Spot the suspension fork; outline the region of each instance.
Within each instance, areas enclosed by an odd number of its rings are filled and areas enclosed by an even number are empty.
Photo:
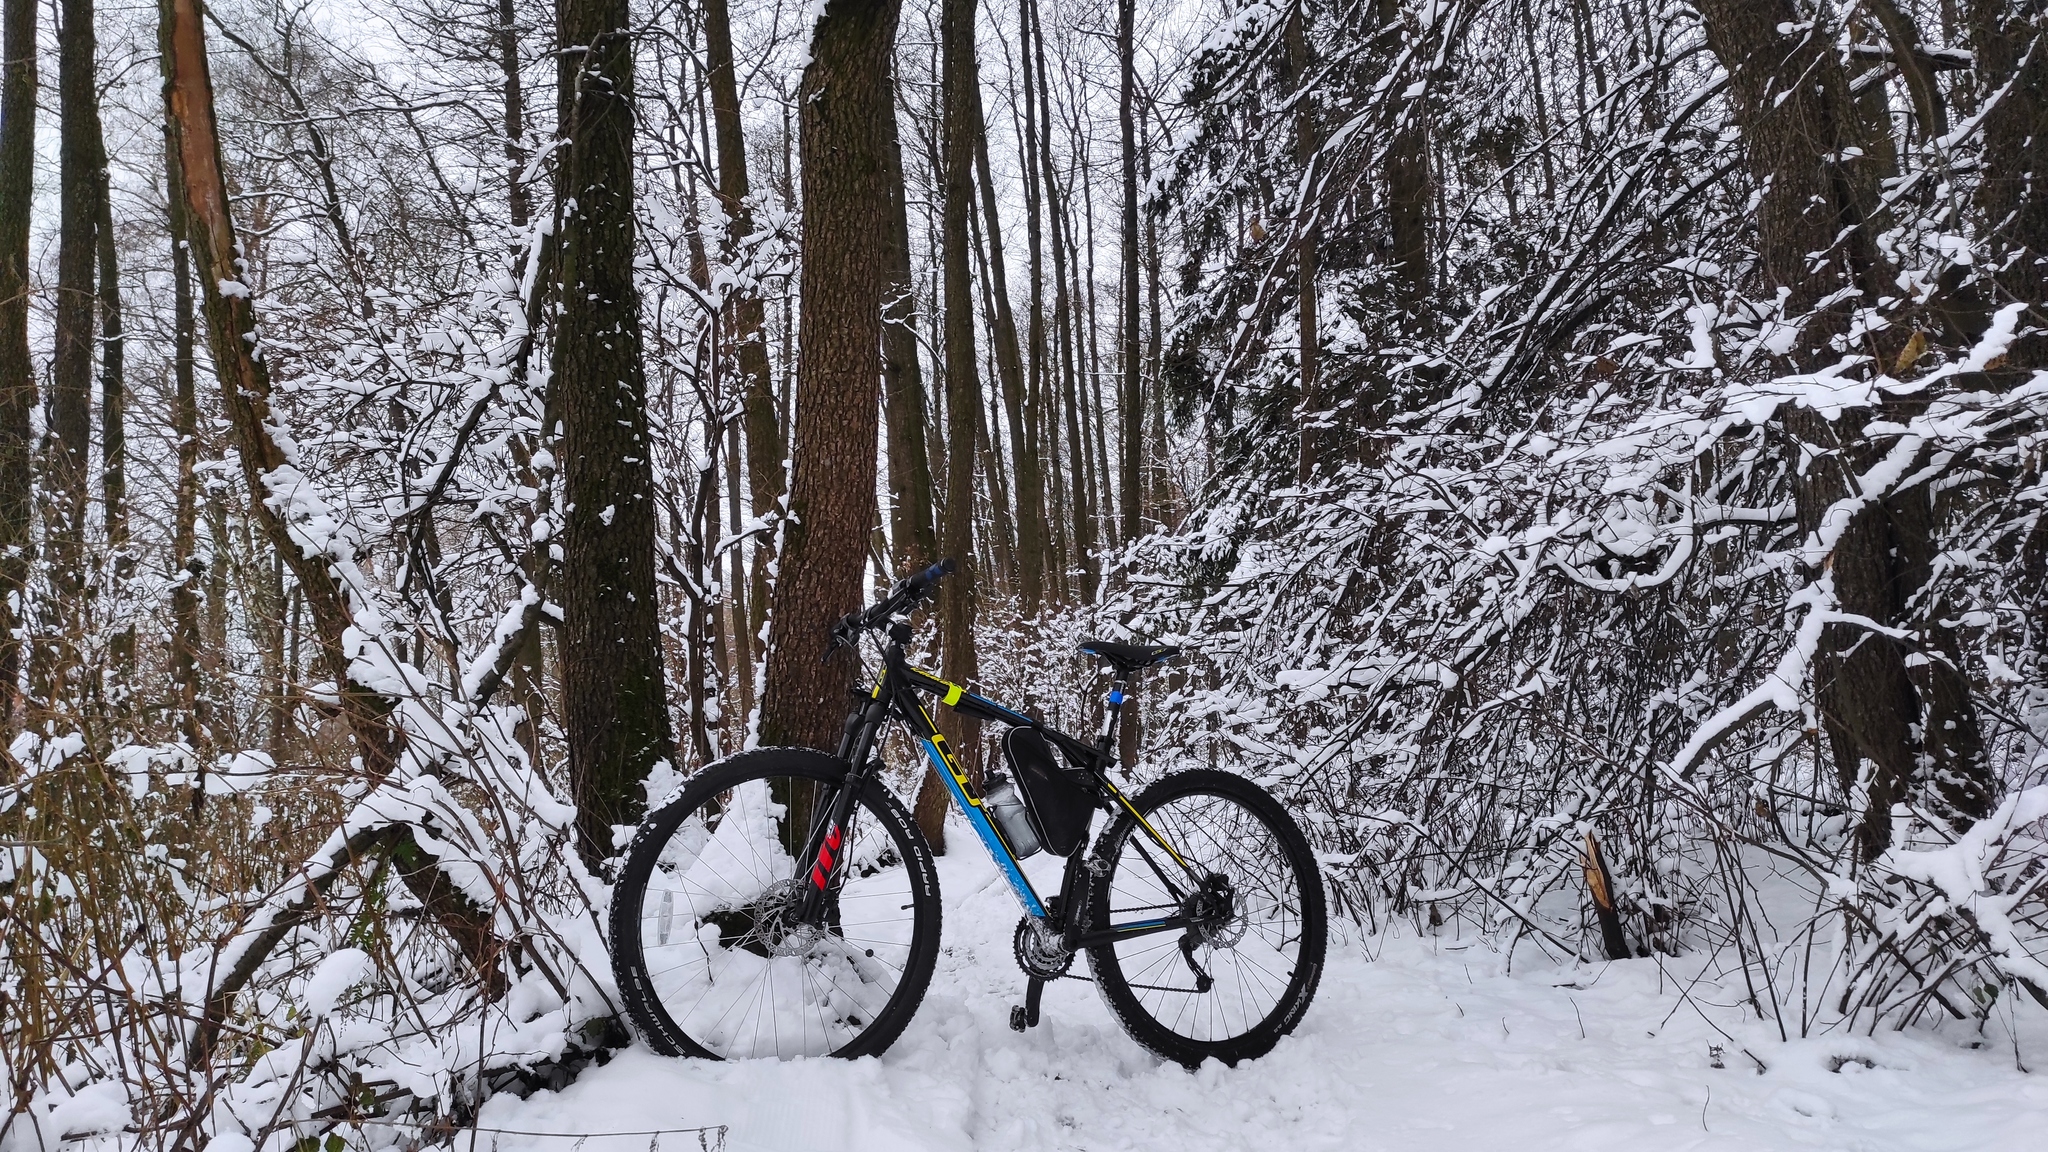
[[[890,701],[886,671],[881,684],[849,713],[842,736],[839,758],[849,766],[842,784],[816,816],[806,839],[805,851],[797,858],[801,867],[807,864],[798,912],[801,922],[822,924],[828,906],[826,898],[834,872],[843,865],[842,857],[851,834],[851,815],[867,783],[874,739],[887,717]]]

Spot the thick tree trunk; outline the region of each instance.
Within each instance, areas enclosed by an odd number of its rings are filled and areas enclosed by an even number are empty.
[[[951,682],[964,684],[979,676],[974,631],[980,592],[975,551],[976,448],[982,398],[974,336],[974,269],[969,221],[976,205],[973,167],[976,87],[975,46],[976,0],[943,0],[941,20],[942,64],[942,236],[945,384],[948,471],[944,515],[940,528],[940,550],[960,566],[942,594],[939,604],[944,674]],[[978,768],[979,723],[949,711],[941,716],[954,751],[971,774]]]
[[[12,730],[18,719],[22,647],[16,633],[22,626],[27,580],[33,559],[32,423],[37,393],[26,328],[30,308],[28,266],[29,230],[33,195],[34,119],[36,107],[36,0],[4,0],[0,17],[0,151],[0,723]]]
[[[593,863],[614,853],[613,826],[637,824],[644,802],[640,787],[656,764],[676,759],[665,685],[655,571],[656,522],[638,291],[634,278],[633,63],[629,5],[623,0],[565,0],[559,9],[564,131],[569,141],[561,194],[575,203],[563,228],[563,299],[557,336],[555,385],[560,400],[565,524],[560,602],[564,615],[560,632],[565,725],[581,852]]]
[[[888,171],[880,121],[894,114],[890,71],[900,0],[828,0],[816,24],[798,98],[806,250],[802,270],[792,509],[776,589],[761,715],[761,742],[835,749],[846,710],[850,661],[819,662],[833,620],[860,604],[868,547],[877,451],[877,390],[881,375],[882,303],[889,217]]]
[[[1751,170],[1766,191],[1756,210],[1760,270],[1766,290],[1783,287],[1788,317],[1805,317],[1791,367],[1813,371],[1838,357],[1829,342],[1845,334],[1851,309],[1868,306],[1893,288],[1872,224],[1884,172],[1871,139],[1884,128],[1863,121],[1827,21],[1793,0],[1697,0],[1710,46],[1731,74],[1731,94]],[[1914,798],[1959,827],[1986,814],[1995,796],[1977,715],[1938,629],[1924,635],[1920,667],[1909,667],[1909,645],[1864,628],[1830,624],[1815,665],[1818,695],[1841,786],[1861,801],[1860,852],[1870,860],[1890,846],[1893,804]],[[1890,625],[1913,626],[1906,606],[1928,577],[1934,516],[1923,487],[1857,512],[1815,579],[1831,579],[1841,609]],[[1795,499],[1802,529],[1813,533],[1827,509],[1856,489],[1856,474],[1875,462],[1876,450],[1862,431],[1870,418],[1902,416],[1904,412],[1849,411],[1831,423],[1803,406],[1783,417],[1796,456]],[[1891,363],[1897,351],[1895,334],[1876,333],[1863,339],[1878,363]]]

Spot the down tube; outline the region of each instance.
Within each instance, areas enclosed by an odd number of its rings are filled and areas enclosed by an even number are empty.
[[[946,759],[930,739],[921,739],[922,744],[938,776],[951,792],[954,802],[974,829],[1001,870],[1028,914],[1042,919],[1046,914],[1043,904],[1021,871],[1015,858],[1001,838],[978,800],[972,800],[967,796]]]

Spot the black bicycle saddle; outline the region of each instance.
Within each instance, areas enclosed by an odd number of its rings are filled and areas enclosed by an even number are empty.
[[[1128,673],[1169,660],[1181,652],[1180,647],[1137,644],[1090,640],[1079,645],[1078,651],[1109,661],[1119,672]]]

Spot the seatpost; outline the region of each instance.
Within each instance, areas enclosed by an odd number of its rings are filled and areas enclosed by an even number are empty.
[[[1127,698],[1125,691],[1127,680],[1119,673],[1114,675],[1105,711],[1105,727],[1097,745],[1103,753],[1113,753],[1122,708]]]

